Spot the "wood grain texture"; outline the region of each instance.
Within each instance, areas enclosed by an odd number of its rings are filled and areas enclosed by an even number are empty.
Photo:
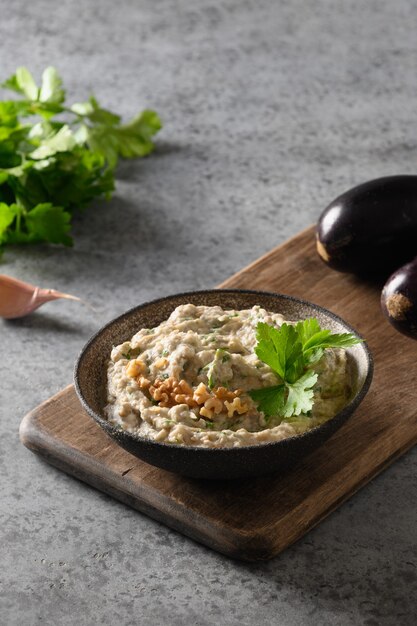
[[[117,446],[84,412],[71,385],[34,410],[23,419],[20,431],[22,443],[52,464],[148,515],[226,555],[245,560],[259,560],[273,557],[304,534],[389,464],[417,442],[417,411],[413,378],[410,373],[415,361],[416,344],[393,330],[383,318],[379,305],[379,289],[356,278],[331,271],[317,257],[314,244],[314,228],[309,228],[226,281],[220,287],[257,289],[279,292],[307,299],[334,311],[355,327],[367,339],[375,360],[374,380],[367,397],[352,418],[326,443],[287,474],[234,482],[199,481],[178,476],[148,465]]]

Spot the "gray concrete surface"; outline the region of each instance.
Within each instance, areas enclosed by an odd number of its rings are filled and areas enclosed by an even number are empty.
[[[335,195],[366,179],[393,173],[416,173],[417,154],[417,6],[412,0],[334,2],[327,0],[186,2],[181,0],[80,1],[0,0],[1,77],[6,77],[21,63],[39,74],[46,64],[59,67],[71,97],[81,100],[92,89],[104,104],[128,115],[147,105],[158,110],[166,123],[154,155],[146,160],[121,165],[117,192],[110,204],[99,203],[76,220],[74,249],[39,247],[8,250],[0,265],[0,272],[80,295],[98,309],[96,314],[74,303],[55,302],[26,320],[0,324],[1,360],[0,479],[0,624],[5,625],[195,625],[368,626],[416,624],[417,615],[416,483],[417,451],[413,450],[282,555],[269,563],[250,565],[230,561],[51,468],[18,443],[18,426],[23,414],[71,381],[73,362],[82,345],[101,324],[141,301],[180,290],[213,286],[311,222]]]

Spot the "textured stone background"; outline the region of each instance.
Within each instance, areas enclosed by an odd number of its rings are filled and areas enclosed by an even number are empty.
[[[268,564],[238,564],[202,547],[44,464],[18,443],[18,426],[23,414],[71,381],[73,362],[83,343],[101,324],[139,302],[171,292],[214,285],[315,220],[322,209],[338,193],[366,179],[390,173],[414,173],[417,156],[417,7],[413,1],[258,0],[254,2],[234,0],[194,2],[171,0],[90,1],[0,0],[1,76],[6,77],[21,63],[38,73],[50,63],[62,72],[70,97],[82,100],[92,89],[102,103],[128,115],[147,105],[158,110],[166,123],[153,157],[121,165],[117,194],[109,204],[99,203],[76,220],[74,249],[40,247],[7,251],[0,265],[1,272],[84,296],[97,310],[96,315],[73,303],[54,302],[29,319],[0,324],[1,365],[0,512],[0,622],[6,626],[94,624],[109,625],[268,625],[412,625],[417,618],[416,479],[417,451],[409,453],[290,549]]]

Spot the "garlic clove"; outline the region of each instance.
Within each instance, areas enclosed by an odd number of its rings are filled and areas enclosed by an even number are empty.
[[[29,314],[41,306],[46,302],[61,298],[81,301],[78,297],[51,289],[44,289],[5,275],[0,275],[0,317],[7,319],[13,319],[23,317]]]

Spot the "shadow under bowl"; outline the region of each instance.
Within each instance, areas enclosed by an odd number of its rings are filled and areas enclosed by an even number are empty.
[[[165,321],[177,306],[189,303],[208,306],[218,305],[225,309],[245,309],[258,305],[269,311],[282,314],[287,320],[297,321],[316,316],[321,326],[337,333],[350,332],[362,338],[353,328],[333,313],[319,306],[297,298],[273,293],[244,290],[207,290],[177,294],[149,302],[133,308],[109,323],[90,339],[81,352],[75,367],[75,389],[85,410],[106,432],[115,442],[137,457],[155,466],[189,477],[220,480],[257,476],[289,468],[322,444],[338,429],[342,426],[359,405],[368,391],[373,376],[373,361],[367,345],[363,342],[348,349],[353,365],[353,390],[350,402],[329,421],[302,434],[279,441],[235,448],[208,448],[162,443],[139,437],[115,427],[106,420],[104,410],[106,402],[107,366],[112,348],[128,340],[142,328],[154,327]]]

